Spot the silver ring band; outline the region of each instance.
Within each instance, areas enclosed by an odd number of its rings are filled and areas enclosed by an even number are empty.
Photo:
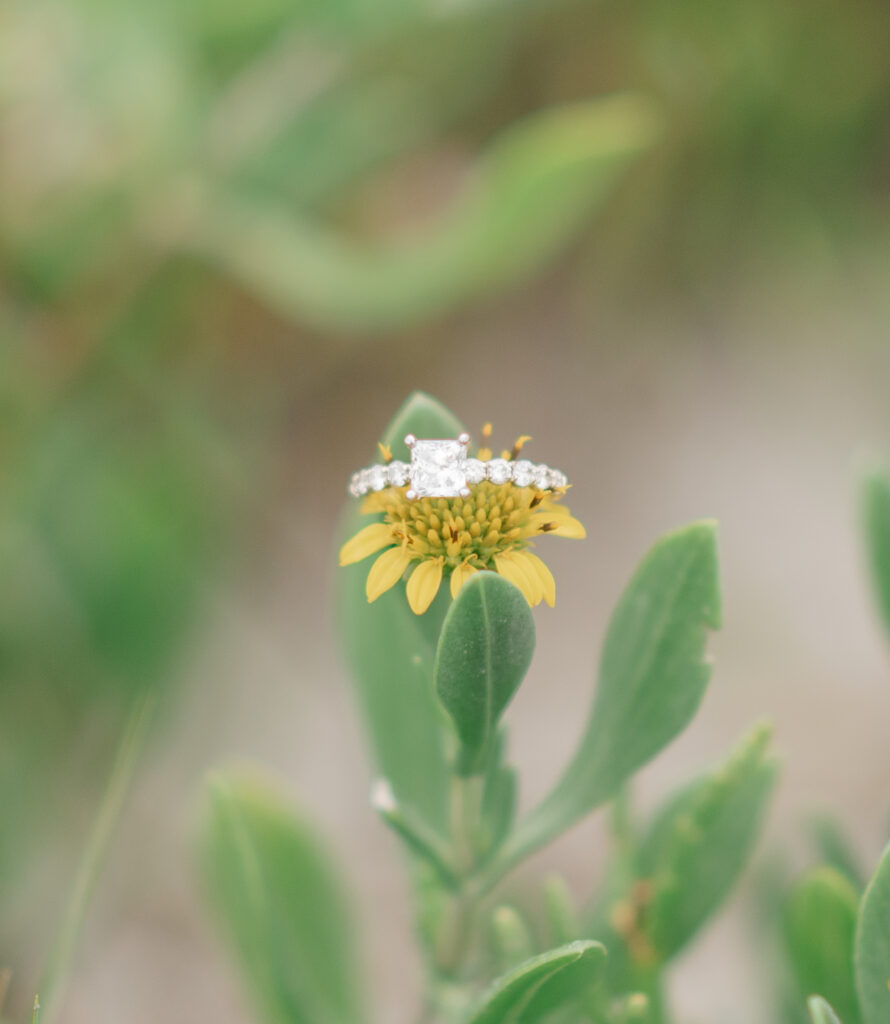
[[[497,485],[510,483],[543,491],[567,487],[567,478],[561,471],[523,459],[513,460],[498,458],[483,460],[465,457],[470,436],[463,434],[456,440],[417,440],[410,434],[405,440],[413,455],[410,463],[395,460],[385,464],[379,463],[354,473],[348,486],[348,493],[357,498],[390,487],[410,487],[406,495],[410,501],[420,497],[469,497],[472,485],[487,481]]]

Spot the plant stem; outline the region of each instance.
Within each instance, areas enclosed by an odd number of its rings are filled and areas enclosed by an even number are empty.
[[[432,955],[428,980],[429,986],[422,1020],[437,1020],[454,1021],[462,1019],[472,995],[472,979],[467,976],[467,963],[474,922],[483,892],[473,878],[475,872],[480,828],[483,779],[478,776],[466,776],[455,774],[451,781],[450,806],[451,840],[457,885],[446,893],[446,900],[432,945]]]
[[[45,970],[42,987],[43,1003],[35,1002],[35,1018],[42,1009],[42,1024],[53,1024],[73,964],[77,943],[96,883],[117,822],[134,775],[136,766],[146,738],[156,701],[152,690],[137,700],[125,727],[94,824],[82,854],[72,890]]]

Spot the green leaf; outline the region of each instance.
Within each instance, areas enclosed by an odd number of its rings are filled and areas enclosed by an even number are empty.
[[[583,934],[572,895],[566,882],[561,876],[553,874],[545,878],[542,887],[549,931],[557,943],[568,943]]]
[[[596,981],[599,968],[605,955],[605,949],[601,944],[591,941],[577,941],[528,960],[496,980],[469,1018],[468,1024],[534,1024],[556,1010],[570,1005],[582,996]]]
[[[808,872],[793,889],[785,913],[785,938],[790,960],[801,992],[805,996],[818,992],[823,993],[848,1024],[858,1024],[860,1013],[856,995],[853,967],[854,944],[859,904],[859,895],[849,880],[834,867],[821,866]]]
[[[209,894],[237,952],[248,987],[264,1020],[272,1024],[357,1024],[364,1019],[359,1000],[353,926],[337,879],[332,871],[330,854],[273,790],[243,774],[218,774],[210,780],[208,805],[200,837],[201,863]]]
[[[452,854],[448,845],[426,827],[424,822],[415,818],[410,809],[400,807],[387,780],[378,779],[372,788],[371,804],[386,824],[396,832],[409,848],[433,869],[442,885],[450,889],[459,888],[458,872],[452,861]]]
[[[808,1001],[808,1007],[812,1020],[812,1024],[841,1024],[840,1020],[831,1007],[826,1001],[819,996],[812,996]]]
[[[862,507],[865,541],[873,581],[880,611],[886,627],[890,632],[890,474],[882,468],[874,468],[865,477],[862,490]]]
[[[432,687],[432,666],[441,618],[437,603],[422,617],[411,612],[401,583],[370,605],[364,593],[369,561],[338,569],[340,631],[345,652],[357,689],[360,707],[369,736],[376,773],[387,779],[400,806],[411,809],[435,832],[444,837],[448,831],[448,806],[449,768],[446,755],[443,717]],[[420,437],[456,437],[463,428],[450,412],[426,394],[418,392],[410,396],[387,429],[381,441],[390,444],[395,458],[408,457],[402,440],[408,432]],[[358,502],[350,500],[341,537],[345,540],[372,519],[360,515]]]
[[[850,840],[839,821],[825,813],[811,819],[808,830],[819,860],[835,868],[848,879],[859,892],[864,889],[867,879],[861,867],[858,856]]]
[[[315,220],[297,218],[277,204],[210,189],[200,218],[183,245],[225,269],[284,315],[325,328],[367,333],[409,326],[520,282],[549,261],[575,236],[587,217],[605,200],[630,161],[650,146],[661,128],[651,102],[638,96],[625,94],[559,106],[530,116],[498,136],[478,161],[463,191],[439,219],[410,238],[394,243],[366,243]]]
[[[863,897],[860,909],[855,944],[855,971],[860,1007],[864,1024],[885,1024],[890,1018],[890,846],[883,854],[877,869]]]
[[[441,703],[452,719],[461,745],[459,768],[465,775],[478,772],[496,735],[499,719],[521,683],[530,665],[535,645],[535,625],[528,603],[519,590],[502,576],[492,572],[478,572],[466,582],[446,615],[441,632],[434,665],[434,685]]]
[[[727,899],[747,862],[759,834],[776,775],[776,764],[764,757],[771,730],[763,725],[746,738],[721,768],[695,782],[670,803],[654,823],[639,852],[638,874],[649,880],[653,891],[647,909],[648,935],[655,952],[662,960],[675,956]]]
[[[404,402],[387,428],[381,441],[391,447],[394,459],[410,460],[410,452],[403,439],[409,434],[422,438],[456,438],[464,429],[462,423],[452,412],[430,395],[420,391],[414,391]]]
[[[548,841],[616,794],[621,784],[687,726],[701,702],[710,674],[710,665],[705,657],[706,631],[720,627],[720,606],[715,523],[702,521],[669,534],[659,540],[640,565],[613,614],[605,640],[594,707],[577,752],[552,793],[518,827],[504,857],[513,861]]]
[[[500,905],[493,910],[491,917],[491,938],[497,960],[505,970],[511,968],[516,964],[531,957],[535,945],[529,927],[517,909],[509,905]]]

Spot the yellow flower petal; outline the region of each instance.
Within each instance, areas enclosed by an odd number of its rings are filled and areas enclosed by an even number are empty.
[[[452,572],[450,582],[451,597],[456,598],[464,583],[479,570],[466,561],[456,567]]]
[[[537,603],[537,593],[538,589],[533,583],[530,577],[513,558],[511,553],[493,556],[497,571],[522,592],[531,607]]]
[[[530,520],[530,535],[540,532],[572,539],[582,539],[586,537],[586,530],[582,523],[570,515],[567,511],[559,509],[549,509],[545,512],[535,513]]]
[[[542,579],[530,557],[528,552],[523,551],[514,551],[512,554],[513,561],[526,576],[533,594],[533,605],[539,604],[544,598],[544,587]]]
[[[394,542],[392,527],[384,523],[373,523],[363,528],[344,544],[339,553],[339,564],[343,566],[358,562],[383,547]]]
[[[571,515],[567,515],[557,518],[557,529],[550,531],[553,535],[571,539],[584,539],[586,536],[586,529],[582,523]]]
[[[543,589],[543,600],[551,607],[555,607],[555,602],[556,589],[554,577],[548,566],[536,555],[530,551],[526,551],[522,554],[537,574]]]
[[[366,592],[369,603],[374,601],[398,582],[401,578],[411,559],[404,547],[394,547],[382,553],[376,560],[370,569],[366,583]]]
[[[364,497],[362,501],[361,510],[361,514],[375,514],[387,511],[392,500],[386,489],[379,492],[372,492]]]
[[[428,608],[437,594],[441,583],[443,568],[443,558],[438,558],[431,560],[423,561],[415,568],[408,580],[406,591],[408,601],[412,611],[416,614],[423,614]]]

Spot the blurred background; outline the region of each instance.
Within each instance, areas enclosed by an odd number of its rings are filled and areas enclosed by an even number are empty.
[[[349,473],[367,462],[388,419],[412,388],[430,390],[475,430],[492,419],[497,445],[531,433],[530,458],[561,466],[575,482],[570,507],[589,528],[583,552],[547,544],[558,583],[558,609],[538,611],[539,654],[511,717],[526,806],[554,781],[584,718],[604,620],[639,557],[662,530],[705,515],[721,520],[725,609],[711,694],[691,731],[643,775],[641,806],[722,754],[754,718],[774,718],[785,772],[762,855],[806,859],[805,820],[833,808],[871,866],[887,834],[890,658],[873,612],[859,543],[855,488],[858,453],[890,451],[890,61],[890,7],[878,0],[819,0],[814,4],[729,0],[718,7],[677,0],[204,0],[5,0],[0,13],[0,962],[14,968],[7,1012],[21,1019],[30,1003],[130,706],[147,690],[161,694],[154,732],[95,897],[62,1017],[66,1024],[245,1023],[251,1016],[203,907],[192,863],[192,826],[203,774],[220,762],[244,757],[270,766],[334,844],[360,910],[367,971],[380,1021],[410,1021],[420,983],[399,852],[367,807],[368,769],[330,614],[337,522]],[[768,998],[742,897],[686,958],[675,978],[675,999],[688,1023],[761,1021]],[[546,867],[562,870],[582,900],[603,864],[602,824],[593,821],[541,854],[514,886]]]

